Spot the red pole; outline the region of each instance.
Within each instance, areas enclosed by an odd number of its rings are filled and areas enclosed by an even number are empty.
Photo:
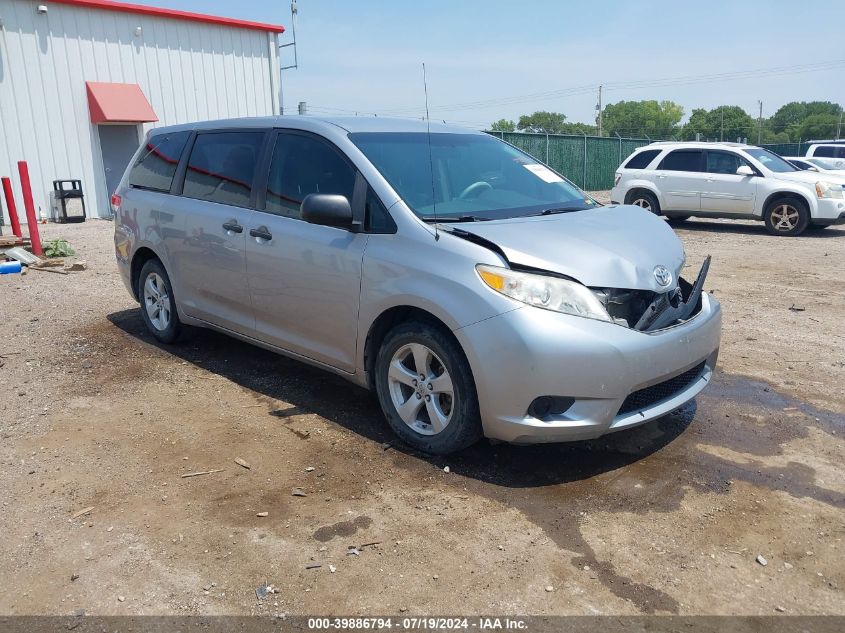
[[[33,253],[38,256],[43,256],[43,252],[38,227],[32,195],[28,167],[26,161],[19,161],[18,166],[27,220],[28,230],[31,242]]]
[[[13,234],[18,237],[22,237],[22,231],[18,217],[10,178],[6,177],[2,177],[2,183],[10,219]]]

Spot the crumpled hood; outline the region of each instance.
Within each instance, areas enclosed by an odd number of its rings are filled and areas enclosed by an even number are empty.
[[[511,263],[566,275],[588,286],[648,290],[662,293],[677,287],[677,278],[685,260],[682,243],[664,220],[639,207],[631,205],[615,205],[547,216],[466,223],[450,226],[479,236],[499,246]],[[653,272],[657,265],[663,265],[673,273],[673,280],[669,286],[659,286]]]

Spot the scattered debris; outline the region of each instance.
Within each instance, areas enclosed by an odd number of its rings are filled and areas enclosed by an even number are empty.
[[[505,551],[503,550],[505,549],[503,545],[498,545],[498,549],[501,551]]]
[[[756,562],[762,566],[767,566],[768,562],[762,555],[758,555],[756,558]]]
[[[75,573],[73,573],[70,577],[71,582],[72,582],[76,580],[80,577],[79,574]]]
[[[330,564],[329,567],[330,574],[331,573],[335,573],[337,569],[335,566]]]
[[[782,613],[786,611],[786,609],[782,606],[777,606],[776,605],[775,610]]]
[[[445,466],[443,469],[444,473],[450,473],[450,468],[449,466]]]
[[[20,247],[5,248],[2,254],[10,258],[20,262],[25,265],[31,265],[42,261],[39,257]]]
[[[88,514],[94,509],[94,506],[90,506],[79,511],[72,515],[71,519],[75,519]]]
[[[181,478],[185,478],[206,475],[221,472],[226,469],[213,469],[211,470],[188,473],[181,475]]]
[[[790,311],[797,312],[802,312],[806,310],[807,309],[803,306],[799,306],[794,304],[792,304],[789,309]]]
[[[65,270],[58,268],[50,267],[34,266],[30,266],[28,270],[34,270],[46,272],[50,272],[65,275],[70,274]]]
[[[386,451],[392,447],[392,445],[390,442],[386,442],[381,444],[381,447],[383,451]]]
[[[305,472],[313,472],[315,469],[315,467],[311,466],[305,468]]]
[[[122,596],[118,596],[117,598],[119,602],[124,602],[126,598],[125,597],[125,596],[120,595]]]
[[[263,600],[268,594],[278,593],[277,589],[271,585],[266,584],[256,588],[255,591],[256,596],[259,600]]]
[[[361,551],[357,546],[351,545],[353,546],[348,546],[347,552],[346,553],[347,555],[351,555],[360,556],[361,552]]]
[[[72,272],[78,272],[83,271],[87,269],[87,261],[77,261],[65,267],[65,270]]]
[[[265,517],[269,516],[269,512],[265,511],[261,512],[259,512],[255,515],[258,517]]]
[[[787,562],[784,562],[784,568],[788,570],[793,568],[793,565]]]
[[[111,527],[108,527],[106,531],[109,532],[110,532],[114,529],[113,526],[109,526]]]
[[[376,541],[374,542],[370,542],[362,544],[359,546],[359,549],[364,549],[362,548],[374,546],[381,544],[381,542],[380,541]],[[396,543],[399,544],[399,542]]]
[[[554,587],[552,585],[549,585],[545,586],[545,591],[548,592],[552,592],[554,591]]]
[[[293,488],[292,492],[292,496],[299,497],[306,497],[307,495],[302,489],[298,488]]]
[[[243,459],[239,457],[234,459],[234,462],[239,465],[246,469],[251,469],[251,467],[249,463],[248,463]]]
[[[305,569],[307,570],[320,568],[323,566],[320,564],[312,564],[310,565],[306,565]]]

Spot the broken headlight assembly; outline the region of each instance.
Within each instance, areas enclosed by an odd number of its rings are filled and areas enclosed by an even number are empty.
[[[843,189],[843,185],[824,181],[818,181],[815,186],[817,197],[821,199],[841,199],[845,198],[845,189]]]
[[[533,306],[561,313],[611,322],[608,312],[591,290],[579,283],[567,279],[546,275],[526,273],[506,268],[479,264],[475,267],[482,281],[492,289],[513,299]]]

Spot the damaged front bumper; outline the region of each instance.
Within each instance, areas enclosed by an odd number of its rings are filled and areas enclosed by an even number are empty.
[[[718,301],[709,294],[698,292],[697,310],[687,319],[674,319],[675,325],[650,331],[641,331],[612,323],[524,307],[454,331],[472,366],[480,403],[485,436],[515,443],[555,442],[593,438],[659,418],[689,401],[708,384],[717,361],[721,328],[721,311]],[[545,397],[566,403],[565,407],[541,418],[529,412],[537,399]],[[673,308],[681,318],[693,294],[686,294],[686,299]]]

